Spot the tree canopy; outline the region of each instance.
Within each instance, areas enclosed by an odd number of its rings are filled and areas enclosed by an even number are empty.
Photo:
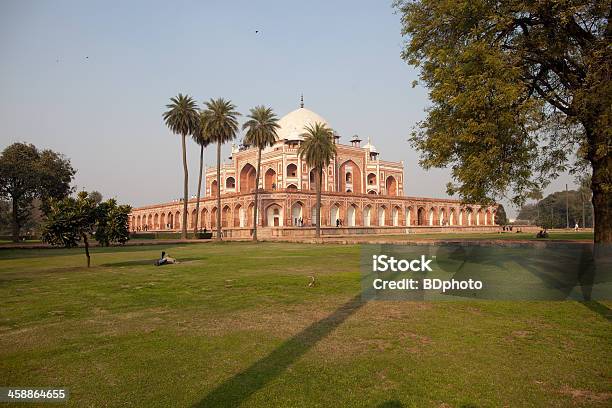
[[[92,235],[101,246],[107,246],[114,242],[124,244],[129,238],[129,232],[128,219],[131,207],[127,205],[118,205],[114,199],[110,199],[105,202],[96,203],[96,198],[83,191],[78,193],[77,197],[67,197],[60,200],[52,199],[46,221],[43,228],[42,240],[52,245],[70,248],[78,246],[81,241],[84,245],[88,268],[90,266],[89,239]]]
[[[45,213],[48,209],[48,200],[66,197],[71,191],[71,182],[76,172],[72,167],[70,161],[61,154],[48,150],[39,151],[33,144],[15,143],[5,148],[0,157],[0,199],[5,199],[11,201],[12,236],[15,241],[19,240],[21,229],[31,216],[34,199],[40,200],[40,207]]]
[[[516,204],[521,204],[532,191],[541,189],[563,170],[579,170],[589,163],[592,171],[593,200],[596,217],[595,242],[612,242],[612,80],[612,25],[610,21],[612,5],[609,1],[546,0],[534,2],[515,0],[501,2],[485,0],[400,0],[394,3],[402,18],[403,34],[408,38],[401,57],[420,70],[420,79],[430,91],[431,105],[424,120],[410,137],[413,144],[422,154],[421,164],[425,167],[451,167],[454,181],[448,185],[448,193],[457,193],[467,201],[488,202],[507,196]]]

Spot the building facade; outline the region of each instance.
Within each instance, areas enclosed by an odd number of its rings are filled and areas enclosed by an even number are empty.
[[[375,146],[369,141],[362,147],[360,137],[354,136],[347,145],[340,142],[340,136],[334,135],[338,155],[323,173],[321,219],[321,226],[351,228],[361,233],[384,232],[386,227],[456,227],[465,228],[495,225],[496,206],[466,205],[457,200],[405,196],[403,162],[382,161]],[[262,152],[258,218],[258,226],[285,230],[282,235],[303,234],[304,229],[311,229],[316,219],[315,173],[299,156],[297,152],[307,125],[319,122],[330,126],[321,116],[302,106],[280,118],[277,142]],[[216,167],[208,169],[205,176],[205,197],[201,199],[198,229],[216,229],[216,212],[221,211],[221,224],[227,236],[249,236],[253,223],[254,195],[256,180],[257,149],[233,145],[229,163],[222,164],[220,181],[216,179]],[[175,231],[181,228],[183,202],[174,202],[135,208],[130,215],[130,227],[132,231]],[[188,202],[188,229],[195,229],[196,199]],[[216,193],[220,184],[221,208],[217,208]]]

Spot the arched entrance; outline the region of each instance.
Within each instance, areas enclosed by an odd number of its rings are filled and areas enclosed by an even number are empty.
[[[204,207],[201,211],[200,219],[199,224],[200,222],[200,228],[202,229],[207,228],[207,222],[208,210],[205,208]]]
[[[303,219],[303,206],[301,202],[297,202],[292,205],[291,212],[291,220],[294,226],[300,226],[300,220]]]
[[[434,224],[435,214],[433,206],[432,208],[430,208],[428,216],[428,224],[429,226],[433,226]]]
[[[216,197],[218,192],[218,184],[216,180],[214,180],[211,184],[211,195],[212,197]]]
[[[239,188],[241,193],[246,193],[251,192],[255,190],[255,184],[256,172],[255,168],[251,164],[247,163],[240,172],[240,186]]]
[[[268,190],[272,190],[276,188],[276,184],[277,178],[276,172],[271,168],[269,168],[266,172],[264,176],[264,189]]]
[[[254,208],[255,208],[254,204],[255,203],[251,202],[248,207],[247,212],[247,216],[246,225],[249,227],[253,227]],[[258,218],[261,217],[260,213],[259,215],[258,213]],[[259,225],[260,223],[258,222],[257,224]]]
[[[231,211],[230,207],[226,205],[223,209],[222,212],[222,219],[221,224],[223,228],[225,228],[229,226],[231,222],[230,223],[231,217]]]
[[[386,179],[385,187],[386,185],[386,195],[395,196],[397,195],[397,182],[395,178],[396,177],[390,176]]]
[[[362,173],[358,165],[352,160],[349,160],[343,163],[342,163],[339,169],[340,189],[341,192],[347,192],[347,190],[351,190],[351,192],[362,193],[361,178],[362,180]]]
[[[378,210],[378,225],[381,226],[385,226],[386,222],[386,207],[384,206],[380,206]]]
[[[269,227],[283,227],[283,218],[282,209],[278,204],[273,204],[268,207],[266,211],[267,225]]]
[[[363,225],[367,227],[369,227],[371,224],[371,208],[368,204],[363,210]]]
[[[243,227],[244,225],[244,210],[241,205],[242,204],[238,204],[234,207],[233,216],[234,214],[233,225],[235,227]]]
[[[210,219],[211,229],[215,229],[217,226],[217,207],[214,207],[211,211],[210,215]]]
[[[411,226],[412,224],[412,207],[408,207],[405,209],[406,225],[407,226]]]
[[[347,210],[347,226],[352,227],[356,226],[356,209],[355,205],[350,205]]]
[[[338,221],[340,220],[340,211],[339,206],[336,204],[331,207],[329,224],[332,226],[336,226]]]
[[[399,213],[400,211],[398,207],[393,207],[392,212],[392,225],[395,226],[399,226]]]
[[[426,220],[426,213],[425,208],[421,207],[419,207],[417,211],[417,223],[419,226],[423,226],[426,225],[427,221]]]

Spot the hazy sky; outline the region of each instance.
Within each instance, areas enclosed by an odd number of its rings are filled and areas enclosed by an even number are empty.
[[[345,144],[355,132],[376,145],[384,160],[404,161],[406,194],[445,198],[445,185],[450,179],[448,170],[425,171],[418,166],[418,155],[406,141],[411,128],[422,118],[428,102],[426,89],[410,87],[417,73],[399,58],[402,45],[399,18],[386,0],[357,1],[141,1],[1,1],[0,8],[0,150],[12,142],[23,141],[65,153],[78,171],[75,182],[79,189],[96,190],[135,206],[163,202],[182,196],[182,172],[179,137],[170,133],[160,117],[169,98],[179,92],[191,94],[199,102],[217,96],[231,99],[243,114],[257,104],[270,105],[280,117],[299,106],[299,96],[303,91],[306,107],[322,115],[339,134]],[[189,142],[190,195],[196,193],[198,146]],[[567,175],[556,181],[547,191],[557,190],[574,180]],[[214,165],[214,150],[207,151],[207,165]]]

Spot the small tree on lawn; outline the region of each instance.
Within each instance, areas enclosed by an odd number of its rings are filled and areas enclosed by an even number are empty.
[[[113,242],[125,243],[129,239],[128,222],[128,217],[131,207],[126,205],[117,206],[114,199],[97,204],[94,197],[89,196],[87,192],[80,192],[76,198],[68,197],[61,200],[51,200],[50,205],[50,210],[43,229],[42,240],[54,246],[63,246],[67,248],[76,247],[82,241],[84,245],[87,259],[87,266],[90,267],[89,239],[92,235],[101,245],[106,246]]]

